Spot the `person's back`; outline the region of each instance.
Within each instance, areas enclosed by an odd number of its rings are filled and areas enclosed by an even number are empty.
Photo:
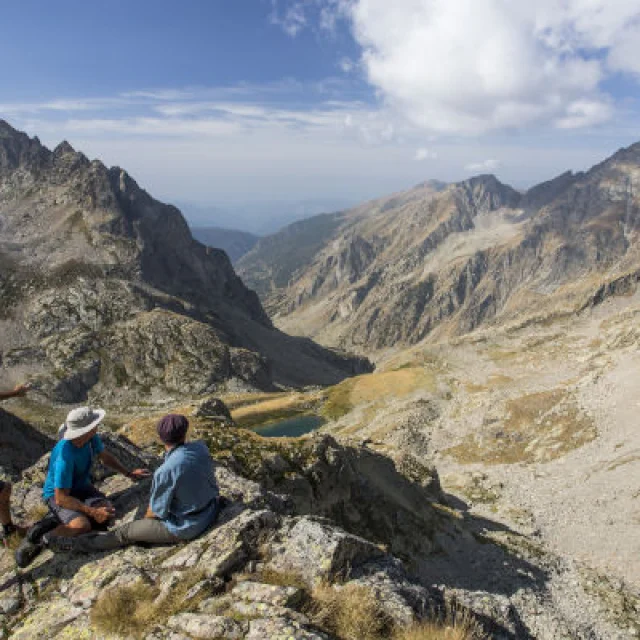
[[[155,471],[150,506],[154,514],[164,522],[171,533],[182,539],[188,539],[198,536],[215,520],[219,492],[213,469],[212,459],[205,443],[200,440],[179,445],[168,451],[164,463]]]

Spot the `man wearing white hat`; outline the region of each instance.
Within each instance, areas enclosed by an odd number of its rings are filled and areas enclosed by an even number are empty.
[[[94,487],[91,481],[91,469],[94,459],[98,458],[103,464],[132,479],[140,479],[150,476],[151,472],[147,469],[127,470],[112,454],[105,450],[101,439],[97,434],[97,427],[105,415],[105,410],[82,407],[73,410],[69,413],[61,430],[62,438],[52,450],[47,476],[43,490],[43,498],[59,523],[51,533],[56,536],[71,537],[90,532],[95,524],[104,524],[115,514],[115,510],[103,494]],[[41,540],[33,539],[27,532],[27,537],[16,554],[16,560],[19,566],[26,566],[42,548]]]

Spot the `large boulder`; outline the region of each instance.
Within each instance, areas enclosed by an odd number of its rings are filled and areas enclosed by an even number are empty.
[[[281,573],[293,573],[301,576],[310,587],[324,581],[331,581],[348,578],[352,570],[370,560],[382,557],[384,554],[379,547],[364,539],[347,533],[337,528],[328,520],[306,516],[288,521],[278,532],[276,538],[270,545],[268,565],[269,569]]]
[[[208,398],[199,404],[193,412],[192,415],[195,417],[206,418],[216,422],[226,423],[229,424],[233,422],[232,416],[230,411],[224,402],[218,398]]]

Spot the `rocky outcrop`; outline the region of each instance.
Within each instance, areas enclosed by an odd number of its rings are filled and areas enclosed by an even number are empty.
[[[0,120],[0,333],[0,361],[5,369],[18,368],[21,375],[37,376],[43,392],[61,402],[79,402],[91,397],[163,395],[174,393],[197,394],[222,386],[229,380],[249,388],[333,383],[350,374],[361,362],[275,330],[254,292],[245,287],[223,251],[205,246],[193,239],[186,222],[177,209],[153,199],[124,170],[87,159],[65,142],[52,151]]]
[[[495,543],[488,533],[497,532],[497,524],[466,519],[461,513],[432,501],[425,492],[427,475],[408,460],[396,464],[362,447],[349,447],[325,436],[297,443],[279,442],[279,462],[272,445],[250,450],[257,440],[248,433],[211,424],[211,443],[215,454],[224,437],[235,438],[234,456],[225,459],[237,469],[243,465],[259,482],[233,471],[218,455],[215,472],[223,494],[230,500],[213,528],[194,541],[169,548],[131,548],[94,556],[43,553],[26,571],[16,571],[8,553],[0,557],[0,615],[4,631],[12,638],[24,640],[43,635],[54,639],[138,637],[153,640],[184,638],[286,638],[339,640],[352,636],[341,629],[338,613],[342,605],[353,615],[364,615],[372,638],[381,640],[422,620],[437,618],[455,606],[459,616],[468,615],[491,639],[579,638],[587,626],[576,627],[556,606],[553,575],[565,576],[566,570],[542,553],[516,553],[515,546]],[[137,483],[98,468],[99,486],[112,497],[119,522],[141,516],[146,506],[150,480]],[[14,491],[14,511],[18,518],[35,511],[46,469],[46,456],[24,472]],[[342,501],[363,515],[363,528],[354,517],[311,515],[294,491],[304,478],[317,489],[317,503]],[[160,460],[122,437],[104,434],[105,445],[129,466],[156,466]],[[396,546],[395,533],[411,529],[422,563],[402,562],[388,551]],[[626,630],[592,622],[590,638],[627,638]],[[386,532],[391,537],[384,546],[375,531],[367,531],[375,517],[397,523]],[[430,513],[430,527],[406,517],[414,507],[412,493],[422,496],[422,514]],[[371,470],[362,481],[352,476],[349,465]],[[338,496],[329,496],[341,484],[358,486]],[[585,605],[595,616],[597,605],[586,596]],[[565,592],[577,588],[565,581]]]
[[[342,222],[286,281],[260,294],[277,325],[285,330],[313,337],[325,344],[368,351],[413,344],[427,338],[436,341],[492,325],[519,324],[572,313],[618,290],[612,283],[632,279],[640,261],[637,241],[640,205],[637,188],[640,171],[640,143],[620,151],[588,172],[575,174],[569,172],[520,194],[491,176],[481,176],[437,190],[417,189],[343,213]],[[258,262],[254,252],[239,263],[240,272],[252,278],[250,271]],[[273,268],[264,252],[264,273]],[[269,239],[272,244],[285,241],[282,235]]]
[[[208,419],[225,424],[233,424],[232,414],[226,404],[220,398],[209,398],[198,405],[192,413],[193,416]]]

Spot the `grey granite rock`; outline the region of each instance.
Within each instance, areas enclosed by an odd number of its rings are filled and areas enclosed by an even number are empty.
[[[227,617],[193,613],[182,613],[171,617],[168,621],[168,626],[174,629],[185,633],[194,638],[206,640],[210,639],[215,640],[239,640],[244,638],[248,627],[248,623],[235,620]]]
[[[291,572],[300,576],[311,586],[323,580],[347,579],[353,569],[366,562],[385,555],[378,547],[363,538],[352,535],[340,530],[329,520],[312,517],[300,517],[286,521],[269,548],[267,566],[271,570],[284,573]]]

